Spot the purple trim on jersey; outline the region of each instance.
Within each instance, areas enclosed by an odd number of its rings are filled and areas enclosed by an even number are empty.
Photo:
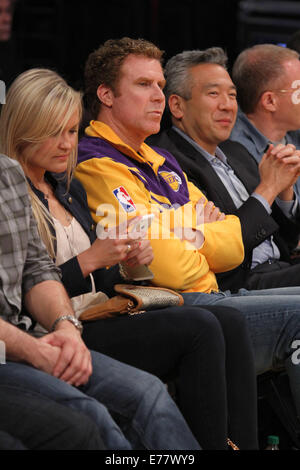
[[[156,152],[165,158],[165,162],[159,168],[158,175],[156,175],[151,166],[147,163],[143,163],[133,159],[123,154],[104,139],[97,137],[85,136],[80,141],[78,147],[78,164],[93,158],[110,158],[118,163],[124,164],[134,175],[135,177],[139,178],[150,193],[154,193],[152,200],[158,202],[155,197],[155,194],[166,197],[170,202],[171,205],[177,204],[181,206],[189,202],[189,193],[185,177],[177,161],[168,151],[156,147],[152,147]],[[173,190],[169,183],[167,183],[161,174],[163,171],[170,175],[169,179],[176,190]],[[180,182],[177,183],[177,177],[179,177]],[[174,172],[174,177],[172,177],[172,172]],[[140,170],[137,173],[136,169]]]

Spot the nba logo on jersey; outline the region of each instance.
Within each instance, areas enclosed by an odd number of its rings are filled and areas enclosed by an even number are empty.
[[[114,197],[115,196],[126,213],[127,212],[132,212],[136,211],[136,208],[134,203],[130,196],[124,187],[121,186],[113,190]]]

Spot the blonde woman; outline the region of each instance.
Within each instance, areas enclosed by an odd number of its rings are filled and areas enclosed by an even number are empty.
[[[215,307],[200,308],[183,306],[148,312],[143,315],[123,316],[85,323],[83,337],[88,347],[152,373],[165,380],[176,378],[178,404],[200,445],[206,449],[227,449],[227,435],[242,448],[257,448],[255,375],[251,347],[244,318],[238,311],[229,308]],[[87,303],[85,299],[103,292],[111,296],[113,284],[119,281],[120,274],[117,265],[108,270],[104,267],[113,265],[128,257],[128,239],[98,240],[87,204],[85,192],[79,182],[71,178],[76,160],[77,134],[81,113],[80,95],[67,85],[65,81],[54,72],[41,69],[32,69],[20,75],[10,87],[0,120],[0,151],[20,161],[30,185],[33,207],[41,235],[50,253],[62,270],[64,283],[71,297],[77,296],[78,305],[77,313]],[[152,260],[152,251],[148,242],[144,241],[140,244],[132,244],[129,256],[132,264],[149,264]]]
[[[111,240],[111,238],[101,241],[96,238],[94,225],[86,206],[86,196],[79,182],[73,181],[70,188],[71,176],[76,163],[77,135],[81,112],[81,97],[79,93],[64,85],[64,81],[59,76],[48,70],[31,70],[22,75],[15,83],[14,90],[7,96],[8,102],[3,110],[0,142],[2,152],[19,161],[28,177],[34,212],[42,238],[50,254],[61,267],[64,285],[71,297],[88,292],[95,293],[95,287],[100,285],[102,291],[110,294],[115,283],[121,280],[118,268],[104,269],[109,265],[114,265],[127,257],[128,241],[124,238]],[[146,264],[152,261],[152,253],[148,242],[144,241],[139,245],[133,244],[129,259]],[[96,302],[98,296],[89,295],[85,297],[80,296],[74,300],[74,307],[78,314],[84,309],[89,302]],[[65,172],[65,179],[52,177],[49,172],[56,173]],[[63,247],[60,251],[56,252],[56,233]],[[70,192],[66,194],[67,187]]]

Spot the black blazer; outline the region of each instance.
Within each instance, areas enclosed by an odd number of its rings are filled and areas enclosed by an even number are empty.
[[[266,239],[272,235],[280,251],[282,261],[290,262],[290,251],[297,245],[300,227],[299,217],[295,223],[286,217],[275,202],[272,206],[272,214],[269,215],[263,205],[255,198],[251,197],[237,210],[231,197],[223,183],[204,156],[173,129],[168,129],[160,134],[150,137],[148,143],[168,150],[174,155],[189,179],[223,212],[227,214],[235,214],[240,218],[245,252],[244,262],[237,268],[229,272],[218,275],[218,281],[221,289],[229,289],[234,291],[244,286],[250,271],[253,249]],[[257,162],[248,152],[246,148],[237,142],[225,141],[220,146],[227,158],[229,164],[250,194],[254,191],[260,180]]]
[[[54,189],[54,194],[62,205],[76,218],[87,234],[92,244],[96,237],[96,227],[91,216],[88,206],[86,193],[83,187],[79,181],[74,178],[71,182],[69,191],[66,190],[66,179],[61,175],[46,172],[45,177]],[[91,291],[91,287],[90,276],[84,278],[76,256],[59,266],[62,273],[62,281],[70,297],[73,297]],[[110,297],[115,294],[113,288],[114,284],[124,282],[120,275],[118,266],[114,266],[109,269],[103,268],[97,270],[92,273],[95,281],[96,290],[105,292]],[[35,188],[29,179],[29,184],[44,205],[48,208],[48,201],[44,198],[44,194]],[[55,235],[53,226],[49,225],[54,236]]]

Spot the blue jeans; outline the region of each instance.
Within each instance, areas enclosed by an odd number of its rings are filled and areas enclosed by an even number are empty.
[[[28,450],[65,450],[69,451],[78,450],[105,450],[105,447],[100,436],[99,430],[94,422],[84,414],[62,405],[46,397],[41,397],[40,393],[30,391],[19,384],[15,385],[3,384],[0,379],[0,450],[15,450],[19,449]]]
[[[268,370],[284,367],[288,373],[291,389],[299,417],[300,415],[300,364],[295,363],[295,340],[300,340],[300,287],[280,288],[248,291],[244,288],[233,294],[229,291],[221,292],[213,292],[209,294],[196,292],[183,294],[185,303],[189,305],[217,305],[230,306],[236,308],[246,316],[254,349],[256,372],[260,374]]]
[[[0,451],[3,450],[12,450],[10,451],[19,450],[28,450],[20,440],[15,438],[9,434],[5,432],[0,430]]]
[[[0,384],[12,384],[35,392],[86,414],[96,423],[99,429],[104,443],[107,449],[129,450],[134,449],[158,449],[191,450],[200,448],[181,414],[161,381],[152,375],[117,361],[99,353],[92,352],[93,373],[89,381],[86,385],[76,388],[52,376],[25,364],[10,362],[0,366]]]

